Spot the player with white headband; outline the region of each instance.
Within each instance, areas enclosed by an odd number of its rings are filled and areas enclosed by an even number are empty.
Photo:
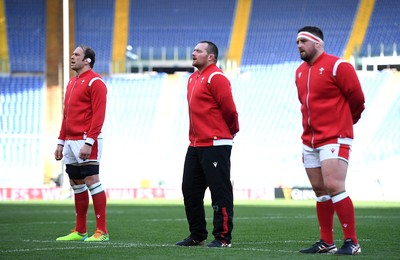
[[[297,36],[297,40],[301,39],[299,38],[304,38],[313,42],[323,44],[324,42],[321,38],[309,32],[305,31],[300,31]]]
[[[298,51],[303,62],[296,71],[296,85],[301,106],[303,129],[302,139],[303,143],[302,157],[305,169],[316,198],[316,208],[320,234],[319,241],[310,247],[301,249],[300,253],[334,253],[338,255],[352,255],[362,253],[356,233],[354,207],[351,199],[345,188],[345,182],[353,137],[353,125],[359,120],[364,109],[364,97],[359,80],[354,68],[351,64],[336,56],[328,54],[324,51],[324,39],[322,31],[318,27],[310,26],[299,29],[296,40]],[[344,243],[342,247],[338,249],[335,244],[333,231],[335,211],[341,225],[343,233]]]

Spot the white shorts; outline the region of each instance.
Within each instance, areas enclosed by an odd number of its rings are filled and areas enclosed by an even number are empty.
[[[97,139],[95,143],[93,144],[91,153],[88,160],[83,160],[79,158],[79,154],[80,150],[85,143],[85,140],[66,140],[64,144],[63,155],[64,153],[64,163],[67,164],[78,164],[90,162],[100,162],[102,151],[103,143],[103,139]]]
[[[307,168],[316,168],[321,167],[321,161],[328,159],[340,159],[348,162],[350,157],[351,149],[351,145],[347,144],[329,144],[316,148],[312,148],[307,146],[303,144],[303,152],[302,152],[304,167]]]

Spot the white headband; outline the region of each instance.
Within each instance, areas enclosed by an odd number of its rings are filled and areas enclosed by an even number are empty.
[[[297,36],[297,40],[299,40],[299,38],[304,38],[313,42],[322,44],[325,42],[322,39],[315,35],[311,33],[304,31],[300,31],[302,32],[299,32]]]

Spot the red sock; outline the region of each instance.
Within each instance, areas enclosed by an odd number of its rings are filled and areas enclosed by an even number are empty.
[[[76,219],[76,223],[75,230],[79,232],[80,233],[86,233],[86,221],[87,213],[89,205],[89,199],[88,192],[86,189],[85,191],[77,194],[74,194],[75,200]]]
[[[104,232],[104,233],[108,233],[106,226],[106,194],[105,192],[101,192],[94,195],[92,195],[93,204],[96,218],[96,229],[98,229]]]
[[[332,244],[334,241],[333,231],[334,215],[334,209],[333,204],[331,199],[329,199],[329,200],[321,202],[317,201],[316,206],[317,215],[320,228],[320,239],[324,240],[327,244]]]
[[[357,235],[356,237],[355,218],[354,207],[352,201],[349,196],[346,197],[334,203],[333,205],[341,225],[344,235],[344,239],[348,239],[348,238],[352,239],[353,243],[358,244]]]

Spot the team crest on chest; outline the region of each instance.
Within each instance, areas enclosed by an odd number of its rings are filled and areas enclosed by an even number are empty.
[[[201,83],[203,83],[204,77],[201,78]]]
[[[323,74],[324,70],[324,68],[322,66],[319,70],[321,76]]]

